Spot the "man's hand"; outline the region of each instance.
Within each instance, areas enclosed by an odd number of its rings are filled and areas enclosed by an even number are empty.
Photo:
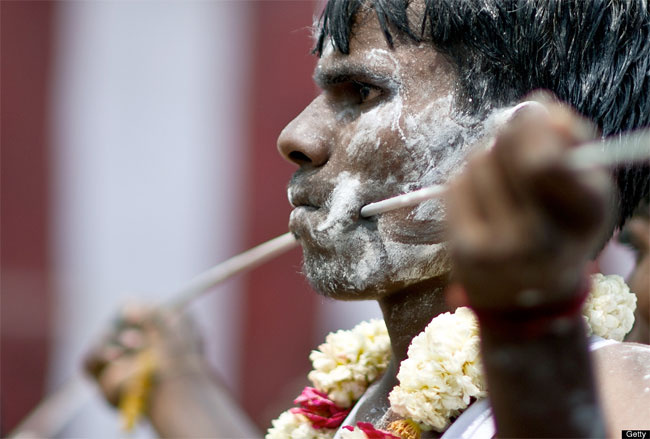
[[[498,437],[601,437],[605,431],[596,394],[582,318],[577,312],[586,285],[582,285],[586,261],[604,241],[610,219],[608,215],[612,195],[610,177],[603,171],[578,171],[569,165],[566,156],[569,149],[593,138],[595,131],[567,108],[556,104],[547,104],[546,108],[526,107],[498,134],[492,149],[471,159],[466,169],[452,184],[446,201],[452,256],[456,276],[464,288],[469,303],[477,312],[481,329],[481,350]]]
[[[136,305],[129,305],[124,308],[116,320],[115,326],[87,356],[85,363],[86,371],[96,379],[108,402],[117,407],[127,382],[137,374],[138,364],[138,355],[145,350],[150,350],[154,363],[155,384],[181,376],[188,376],[203,373],[202,359],[200,342],[195,329],[187,317],[178,313]]]
[[[96,379],[108,401],[117,406],[128,383],[134,376],[141,365],[137,360],[138,354],[147,349],[153,359],[154,374],[146,414],[160,437],[214,437],[251,438],[260,437],[256,427],[232,398],[226,388],[210,369],[201,352],[201,344],[190,319],[179,312],[130,305],[122,311],[114,328],[87,357],[86,370]]]
[[[611,181],[604,171],[575,171],[565,161],[567,150],[595,137],[595,130],[566,107],[547,103],[547,110],[524,107],[499,134],[492,149],[478,154],[470,160],[466,169],[451,185],[447,200],[450,239],[456,277],[463,284],[471,306],[486,310],[507,310],[557,304],[571,300],[580,284],[585,263],[605,238],[612,198]]]

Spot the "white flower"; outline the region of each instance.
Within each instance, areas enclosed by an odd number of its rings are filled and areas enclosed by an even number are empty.
[[[480,357],[478,324],[474,315],[468,308],[458,308],[454,314],[445,313],[434,318],[424,331],[413,339],[408,350],[408,358],[402,362],[397,377],[400,383],[389,395],[392,410],[398,414],[419,423],[424,430],[432,428],[442,432],[449,424],[450,418],[456,416],[469,405],[471,397],[484,397],[486,393]]]
[[[340,439],[367,439],[367,437],[365,433],[360,429],[355,426],[353,430],[343,429],[342,428],[339,434]]]
[[[588,335],[595,334],[604,338],[622,341],[624,337],[631,329],[634,323],[634,311],[636,307],[636,296],[629,289],[622,277],[615,275],[605,276],[599,273],[591,276],[592,284],[591,292],[586,300],[583,309],[583,314],[587,327]]]
[[[391,355],[390,342],[384,320],[372,320],[367,322],[362,322],[350,330],[340,330],[327,336],[325,343],[320,345],[318,350],[311,351],[310,358],[314,369],[309,373],[308,377],[317,389],[327,393],[329,398],[342,408],[348,408],[366,391],[367,387],[385,371]]]
[[[280,415],[277,419],[272,421],[272,426],[267,432],[265,439],[333,439],[336,429],[314,429],[309,421],[306,417],[299,414],[294,414],[287,410]]]

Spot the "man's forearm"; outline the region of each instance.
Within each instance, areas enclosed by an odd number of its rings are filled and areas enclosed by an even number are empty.
[[[546,331],[532,335],[527,334],[523,324],[519,332],[515,325],[509,325],[506,332],[503,327],[496,327],[493,322],[481,324],[482,353],[487,376],[489,393],[497,425],[498,437],[603,437],[605,433],[602,414],[598,402],[585,334],[581,315],[573,317],[558,319],[549,324]]]
[[[162,437],[179,438],[257,438],[262,436],[252,422],[223,387],[210,376],[206,374],[185,376],[169,379],[159,385],[152,397],[149,413],[149,417],[154,427]]]

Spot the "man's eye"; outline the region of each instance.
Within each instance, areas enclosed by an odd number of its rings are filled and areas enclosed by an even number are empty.
[[[373,100],[380,96],[382,92],[380,88],[373,86],[369,84],[358,82],[354,82],[355,89],[357,94],[358,94],[359,104],[362,104]]]
[[[346,79],[324,88],[324,91],[332,102],[344,105],[349,105],[358,106],[372,103],[384,94],[384,89],[374,85],[358,81]]]

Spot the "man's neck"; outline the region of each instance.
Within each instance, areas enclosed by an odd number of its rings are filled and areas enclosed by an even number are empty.
[[[379,302],[388,331],[390,337],[393,356],[393,360],[396,366],[406,358],[408,347],[412,339],[422,331],[434,317],[443,312],[450,311],[444,299],[444,289],[447,284],[447,277],[431,279],[425,282],[405,288],[387,297],[380,299]]]
[[[421,332],[435,316],[448,310],[443,293],[447,283],[446,279],[437,278],[401,290],[378,301],[382,311],[391,341],[393,356],[386,371],[381,379],[368,393],[364,404],[360,406],[354,421],[370,422],[381,428],[385,427],[385,423],[391,421],[391,414],[388,396],[393,387],[398,384],[396,376],[401,362],[406,358],[408,347],[412,339]]]

